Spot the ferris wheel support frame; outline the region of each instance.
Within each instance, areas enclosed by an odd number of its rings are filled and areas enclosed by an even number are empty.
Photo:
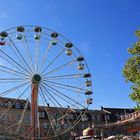
[[[38,114],[39,116],[38,111],[38,91],[39,83],[41,80],[41,76],[37,74],[35,74],[32,78],[32,85],[31,100],[31,128],[33,129],[32,140],[36,140],[34,138],[40,137],[40,132]]]

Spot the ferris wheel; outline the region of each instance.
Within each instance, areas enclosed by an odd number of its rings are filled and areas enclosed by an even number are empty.
[[[70,130],[81,121],[81,117],[86,111],[89,105],[92,104],[92,84],[91,75],[84,57],[80,52],[70,41],[60,34],[50,29],[39,26],[26,25],[12,28],[1,32],[0,35],[0,107],[0,114],[1,112],[0,121],[0,131],[6,135],[11,136],[17,138],[30,139],[34,140],[39,139],[51,139],[67,132]],[[5,124],[1,123],[5,115],[7,120]],[[29,122],[25,121],[29,118]]]

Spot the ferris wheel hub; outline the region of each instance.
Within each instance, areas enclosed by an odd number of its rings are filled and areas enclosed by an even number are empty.
[[[34,74],[32,78],[32,83],[39,83],[41,80],[41,76],[38,74]]]

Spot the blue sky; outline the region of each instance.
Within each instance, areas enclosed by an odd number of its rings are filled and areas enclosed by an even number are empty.
[[[92,105],[92,109],[98,109],[102,106],[107,107],[125,107],[132,108],[135,103],[129,99],[128,95],[131,91],[130,88],[130,84],[127,84],[122,76],[122,70],[125,63],[129,56],[127,52],[127,48],[132,46],[132,43],[138,39],[134,35],[135,30],[139,29],[140,25],[140,8],[139,10],[140,0],[39,0],[11,0],[0,0],[1,5],[0,8],[0,30],[4,30],[14,26],[21,25],[38,25],[50,28],[57,31],[62,34],[68,38],[74,43],[84,56],[89,66],[92,76],[93,84],[94,100],[94,104]]]

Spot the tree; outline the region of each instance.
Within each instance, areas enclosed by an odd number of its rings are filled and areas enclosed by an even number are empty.
[[[137,30],[135,33],[138,38],[138,41],[134,43],[132,48],[128,48],[129,55],[130,53],[131,55],[131,56],[127,61],[124,67],[123,71],[123,75],[125,78],[127,82],[131,82],[132,83],[131,90],[132,88],[132,93],[129,95],[131,99],[137,103],[137,107],[136,105],[135,109],[140,110],[140,30]]]

